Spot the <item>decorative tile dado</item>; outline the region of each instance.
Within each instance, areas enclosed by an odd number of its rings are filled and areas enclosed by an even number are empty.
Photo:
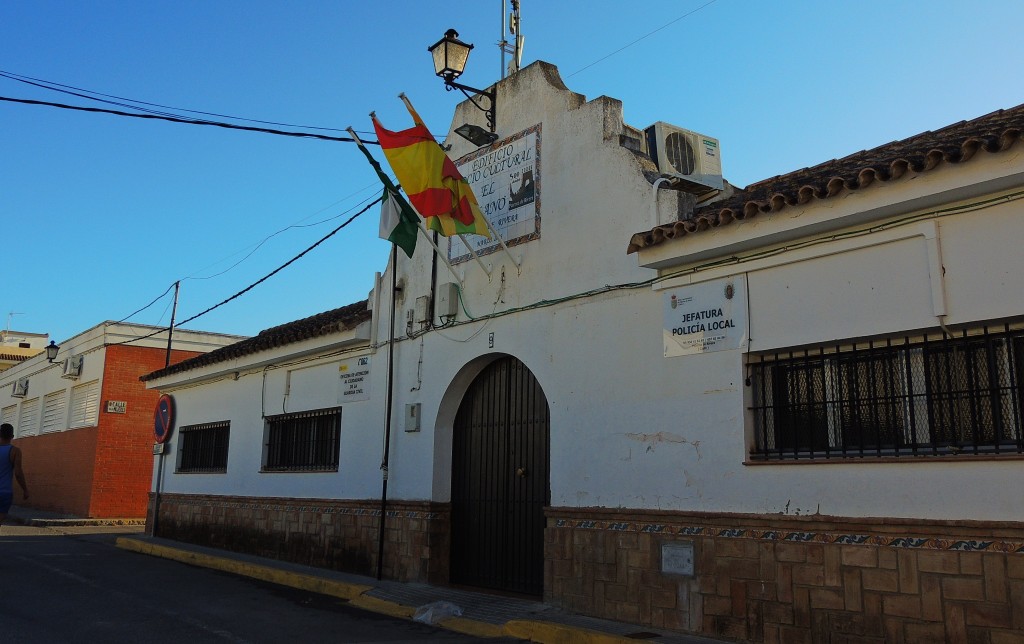
[[[381,513],[380,509],[360,508],[351,508],[331,506],[307,505],[295,505],[267,503],[223,501],[197,498],[181,498],[163,501],[165,506],[176,506],[276,512],[301,512],[318,514],[379,517]],[[441,518],[442,514],[437,512],[421,511],[387,510],[387,518],[397,518],[435,520]]]
[[[602,521],[598,520],[555,519],[555,528],[633,532],[693,537],[698,536],[720,538],[740,538],[770,541],[822,544],[855,545],[916,549],[977,552],[991,552],[1024,554],[1024,542],[1018,541],[949,539],[937,538],[901,537],[882,535],[784,531],[752,529],[723,529],[714,527]]]

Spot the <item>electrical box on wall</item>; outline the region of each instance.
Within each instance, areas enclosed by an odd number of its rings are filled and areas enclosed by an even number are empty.
[[[425,325],[431,322],[430,311],[430,297],[426,295],[415,298],[415,321],[420,324]]]
[[[405,432],[416,432],[420,431],[421,403],[412,403],[406,405]]]
[[[458,285],[454,283],[441,284],[437,289],[436,294],[437,299],[436,304],[436,313],[439,317],[446,318],[453,318],[457,316],[458,312],[459,294]]]

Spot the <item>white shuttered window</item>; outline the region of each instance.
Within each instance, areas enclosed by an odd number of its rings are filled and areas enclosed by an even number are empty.
[[[0,412],[0,423],[8,423],[14,425],[17,419],[17,403],[3,408]]]
[[[66,389],[46,395],[43,401],[42,428],[43,433],[59,431],[65,428],[65,415],[67,404]]]
[[[39,418],[40,400],[38,397],[30,400],[23,401],[21,407],[21,412],[17,432],[19,436],[37,435],[39,426]]]
[[[68,427],[73,428],[96,425],[98,417],[100,386],[99,380],[75,386],[72,390],[71,397],[71,407]]]

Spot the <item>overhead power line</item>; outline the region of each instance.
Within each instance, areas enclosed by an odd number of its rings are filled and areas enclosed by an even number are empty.
[[[6,71],[0,69],[0,76],[12,80],[38,87],[85,98],[92,100],[104,100],[96,97],[103,97],[125,102],[104,101],[123,106],[141,110],[138,105],[162,108],[177,111],[242,121],[294,128],[344,132],[344,128],[335,128],[287,123],[248,118],[171,106],[155,103],[109,94],[65,84]],[[166,115],[175,115],[165,112],[159,112]],[[77,90],[73,92],[68,90]]]
[[[679,21],[703,9],[717,1],[718,0],[709,0],[708,2],[673,20],[653,30],[616,50],[564,77],[569,78],[609,58],[634,45]]]
[[[351,223],[357,218],[376,204],[381,202],[383,198],[378,198],[368,204],[330,232],[325,235],[316,242],[283,264],[266,275],[233,295],[193,316],[174,324],[174,328],[178,328],[238,298],[262,283],[301,258]],[[169,330],[162,328],[150,334],[115,344],[127,344],[149,338]]]
[[[382,197],[376,199],[354,214],[344,222],[316,242],[282,265],[272,271],[265,276],[228,298],[185,320],[174,326],[180,326],[194,320],[239,297],[268,279],[296,261],[347,226],[358,217],[376,204],[382,202]]]
[[[267,128],[240,125],[200,119],[192,119],[156,114],[136,114],[122,111],[71,105],[38,100],[24,99],[0,96],[0,101],[33,105],[39,105],[85,112],[102,113],[126,117],[161,120],[185,124],[214,126],[223,128],[257,132],[285,136],[352,143],[354,139],[350,137],[339,137],[303,132],[292,132]],[[367,144],[380,145],[377,141],[362,140]]]

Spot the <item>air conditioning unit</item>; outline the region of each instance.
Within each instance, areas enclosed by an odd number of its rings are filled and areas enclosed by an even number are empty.
[[[27,396],[28,392],[29,381],[28,378],[21,378],[13,383],[12,387],[11,396],[21,398]]]
[[[63,361],[62,378],[76,379],[81,376],[82,369],[85,356],[77,355],[68,358]]]
[[[676,184],[684,191],[700,195],[716,190],[720,191],[724,189],[720,153],[719,140],[662,122],[657,122],[645,129],[649,154],[662,174],[670,176],[678,180]]]

